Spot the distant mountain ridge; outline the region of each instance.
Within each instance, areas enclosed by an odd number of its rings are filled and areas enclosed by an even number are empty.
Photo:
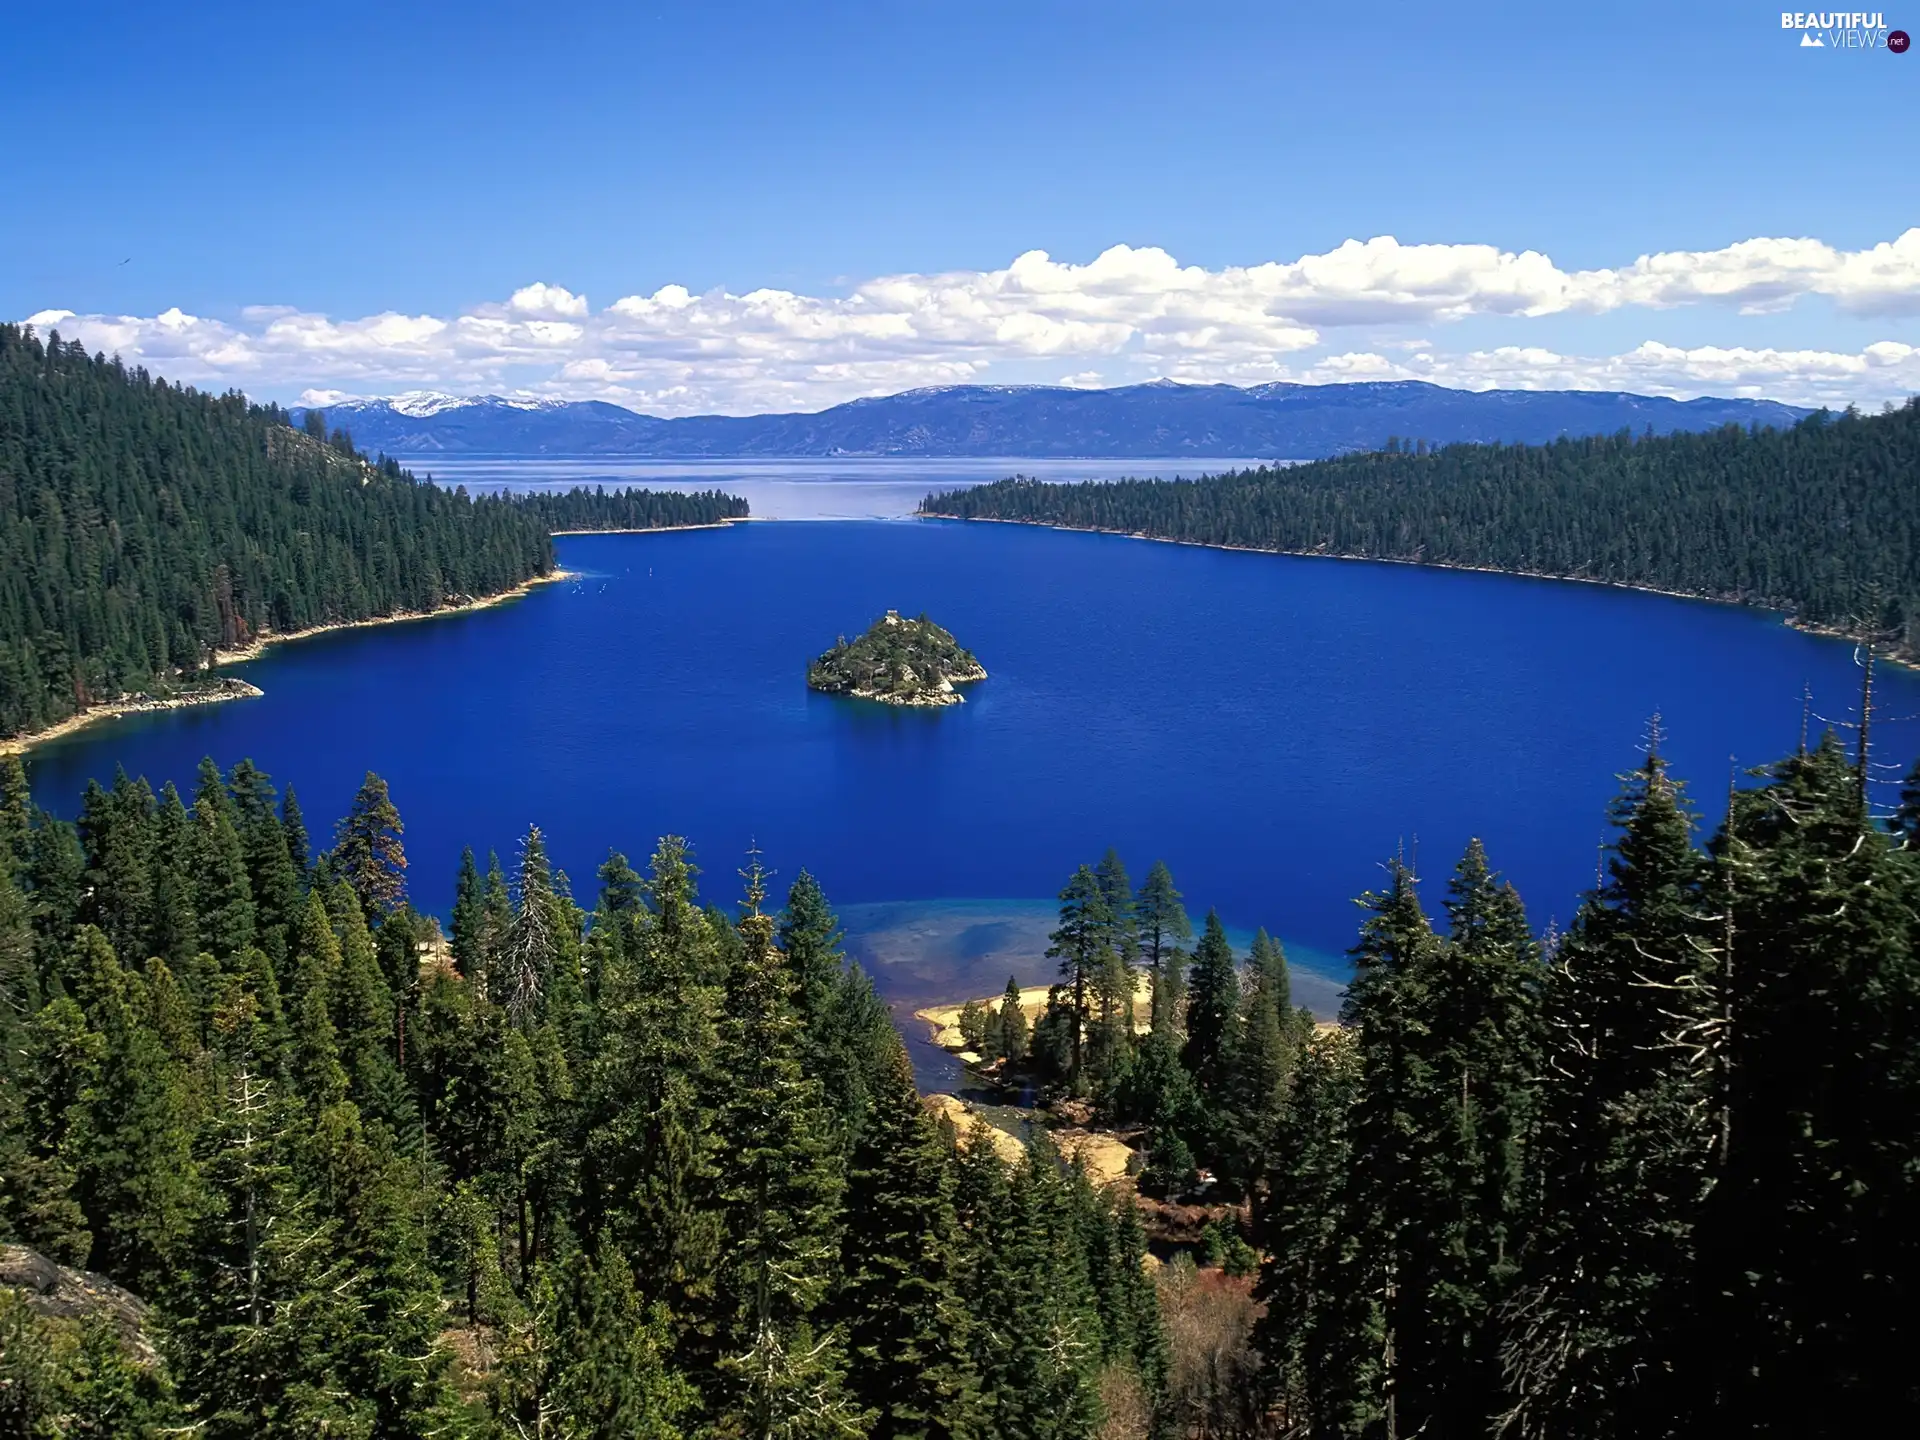
[[[323,406],[330,425],[348,429],[359,447],[400,457],[451,455],[503,457],[596,456],[699,458],[870,456],[1087,458],[1250,457],[1309,459],[1378,448],[1391,436],[1447,443],[1463,441],[1543,443],[1564,435],[1712,430],[1726,424],[1788,426],[1810,411],[1767,400],[1703,398],[1687,401],[1603,391],[1465,391],[1409,381],[1308,385],[1278,382],[1246,388],[1157,382],[1102,390],[1037,385],[936,387],[853,401],[815,413],[658,418],[599,401],[571,402],[425,393]]]

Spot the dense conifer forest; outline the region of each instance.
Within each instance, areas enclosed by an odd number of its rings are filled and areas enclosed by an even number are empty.
[[[1104,1192],[1034,1129],[1019,1160],[928,1116],[889,1014],[842,949],[828,899],[803,871],[777,906],[753,856],[727,910],[701,899],[686,844],[663,839],[644,873],[610,853],[586,907],[532,828],[511,863],[465,854],[447,935],[408,904],[401,815],[374,775],[318,854],[297,802],[251,765],[204,766],[191,796],[121,777],[90,789],[71,825],[34,806],[17,756],[0,774],[0,1239],[111,1280],[148,1305],[132,1338],[123,1315],[57,1315],[0,1286],[0,1431],[24,1435],[786,1437],[1497,1437],[1861,1436],[1920,1421],[1920,1375],[1911,1364],[1920,1263],[1920,769],[1889,819],[1873,818],[1859,760],[1830,737],[1748,778],[1708,836],[1655,734],[1617,797],[1605,873],[1564,932],[1539,933],[1476,841],[1447,879],[1434,921],[1419,878],[1397,860],[1362,905],[1353,984],[1337,1027],[1293,1008],[1284,954],[1264,932],[1242,958],[1213,914],[1196,930],[1164,865],[1135,888],[1115,854],[1070,877],[1051,951],[1061,978],[1031,1026],[1017,1004],[969,1008],[970,1038],[1002,1074],[1139,1139],[1145,1166]]]
[[[1920,651],[1920,407],[1920,398],[1879,416],[1817,414],[1787,429],[1725,429],[1697,434],[1568,438],[1545,445],[1428,445],[1394,441],[1382,452],[1197,479],[1048,484],[1019,478],[927,498],[922,514],[1089,528],[1223,546],[1464,566],[1647,587],[1784,609],[1813,626],[1864,626],[1893,636],[1909,656]]]
[[[132,692],[170,692],[195,681],[213,653],[272,633],[438,607],[504,591],[553,569],[550,531],[704,523],[745,515],[745,503],[728,496],[586,491],[515,499],[479,498],[416,481],[391,460],[371,461],[317,415],[297,431],[278,408],[183,388],[16,326],[0,326],[0,736],[29,732]]]

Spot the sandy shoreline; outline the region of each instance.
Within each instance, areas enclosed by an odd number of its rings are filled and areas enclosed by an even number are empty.
[[[580,529],[558,530],[550,532],[554,538],[570,536],[651,534],[728,528],[755,518],[748,516],[712,522],[667,526],[639,527],[611,529]]]
[[[266,634],[242,647],[215,652],[209,664],[215,667],[245,662],[257,658],[274,646],[342,631],[461,615],[495,606],[523,596],[540,585],[576,578],[576,572],[557,568],[547,574],[533,577],[509,589],[490,596],[465,599],[457,603],[425,611],[403,611],[390,615],[316,625],[291,632]]]
[[[1855,638],[1834,628],[1804,621],[1781,609],[1726,596],[1669,589],[1592,577],[1425,560],[1361,555],[1312,550],[1294,550],[1179,539],[1134,531],[988,516],[967,517],[918,513],[912,518],[978,523],[998,523],[1050,529],[1070,533],[1097,534],[1157,543],[1251,554],[1406,566],[1588,585],[1759,611],[1778,616],[1788,628],[1824,638],[1846,640]],[[1920,670],[1920,657],[1894,652],[1879,654],[1880,661]]]
[[[0,755],[22,754],[36,745],[57,739],[103,720],[129,715],[181,709],[233,700],[261,697],[264,693],[259,687],[233,677],[223,677],[218,688],[190,691],[174,696],[156,697],[144,695],[98,706],[29,735],[0,740]]]
[[[233,677],[221,677],[217,686],[164,697],[141,695],[98,705],[37,732],[0,740],[0,754],[22,754],[38,745],[58,739],[96,723],[115,718],[262,696],[265,692],[249,682]],[[208,669],[256,659],[273,646],[341,631],[466,614],[522,597],[539,585],[575,578],[575,572],[558,568],[545,575],[537,576],[498,594],[471,599],[429,611],[414,611],[308,627],[292,632],[267,634],[243,647],[213,653]]]

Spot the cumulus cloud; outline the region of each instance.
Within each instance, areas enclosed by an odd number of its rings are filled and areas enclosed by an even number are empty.
[[[1259,378],[1283,378],[1315,383],[1362,380],[1418,380],[1464,389],[1601,389],[1690,398],[1704,394],[1749,398],[1768,398],[1841,408],[1920,392],[1920,346],[1880,341],[1857,352],[1706,346],[1682,348],[1648,340],[1627,353],[1604,357],[1566,356],[1541,347],[1509,346],[1451,355],[1426,352],[1394,358],[1367,351],[1330,356],[1283,376],[1243,377],[1243,384]]]
[[[696,293],[673,283],[593,309],[586,296],[554,283],[532,282],[499,302],[449,316],[392,312],[346,319],[274,306],[250,306],[231,319],[196,316],[176,307],[150,317],[81,314],[48,308],[28,320],[182,381],[278,393],[377,394],[417,388],[609,399],[662,413],[818,407],[863,394],[986,378],[998,369],[1040,366],[1076,385],[1164,376],[1200,380],[1427,378],[1450,384],[1617,385],[1679,393],[1768,391],[1787,399],[1884,398],[1913,386],[1911,349],[1892,341],[1849,355],[1815,351],[1645,345],[1625,355],[1581,360],[1530,343],[1446,355],[1431,336],[1470,316],[1523,327],[1540,318],[1705,305],[1762,314],[1817,296],[1851,316],[1890,320],[1920,313],[1920,227],[1860,251],[1842,251],[1814,238],[1757,238],[1712,251],[1663,251],[1611,268],[1564,270],[1545,254],[1472,244],[1404,244],[1391,236],[1348,241],[1320,255],[1217,269],[1182,264],[1160,248],[1115,245],[1083,264],[1029,250],[998,270],[880,276],[828,297],[774,289]],[[1359,349],[1339,331],[1413,329],[1415,337],[1373,333]]]

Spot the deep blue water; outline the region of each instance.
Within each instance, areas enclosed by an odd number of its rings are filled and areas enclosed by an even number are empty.
[[[929,998],[962,975],[997,990],[1008,967],[1038,978],[1034,904],[1114,844],[1138,879],[1156,857],[1167,860],[1197,917],[1211,905],[1242,931],[1263,924],[1286,939],[1297,963],[1335,976],[1358,917],[1352,902],[1399,847],[1415,858],[1436,908],[1448,869],[1474,833],[1521,889],[1537,924],[1566,919],[1593,873],[1615,775],[1636,765],[1648,715],[1661,711],[1673,758],[1711,821],[1720,814],[1730,766],[1766,763],[1795,744],[1805,682],[1823,714],[1848,715],[1859,680],[1849,646],[1797,634],[1766,614],[1581,585],[1380,565],[1233,553],[1010,526],[904,522],[752,524],[719,531],[563,539],[560,558],[582,578],[473,615],[355,631],[288,645],[238,669],[266,698],[108,723],[29,757],[40,800],[70,814],[85,778],[126,769],[188,786],[200,756],[252,759],[297,790],[317,832],[343,809],[367,768],[386,775],[404,815],[415,901],[445,910],[462,842],[510,856],[528,822],[539,822],[583,896],[610,845],[641,860],[663,831],[691,836],[711,895],[732,899],[743,854],[756,843],[782,878],[806,865],[856,916],[855,949],[896,974],[893,994]],[[802,683],[807,658],[888,608],[929,612],[978,653],[991,673],[962,707],[908,712],[811,694]],[[1889,672],[1880,691],[1889,715],[1920,713],[1917,678]],[[1915,727],[1887,725],[1883,755],[1909,759]],[[890,902],[1007,901],[1003,909],[923,905],[918,919]]]

